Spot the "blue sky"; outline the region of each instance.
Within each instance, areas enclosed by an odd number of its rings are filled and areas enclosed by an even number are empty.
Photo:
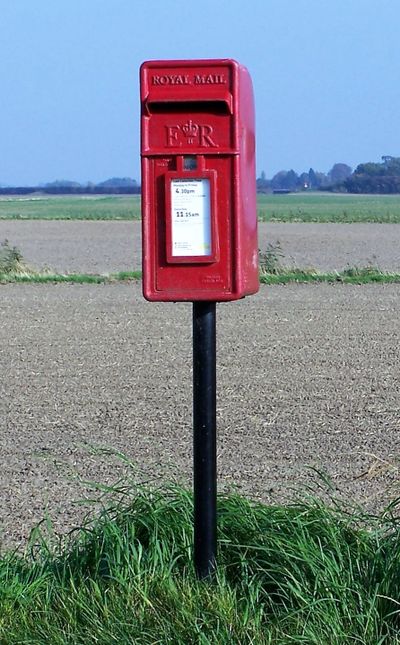
[[[265,171],[268,178],[281,169],[328,171],[335,162],[344,162],[354,167],[362,161],[379,161],[382,154],[400,156],[400,79],[399,50],[400,0],[223,0],[166,0],[0,0],[1,33],[0,44],[0,184],[33,184],[62,178],[83,181],[100,181],[111,176],[130,176],[139,179],[139,113],[138,68],[145,59],[234,58],[248,67],[254,83],[257,123],[257,172]]]

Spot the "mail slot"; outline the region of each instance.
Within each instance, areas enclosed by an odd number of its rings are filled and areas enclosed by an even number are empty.
[[[146,299],[154,301],[230,301],[257,292],[259,287],[255,167],[254,105],[251,79],[247,69],[232,59],[217,60],[151,61],[142,64],[140,72],[141,96],[142,220],[143,270],[143,292]]]

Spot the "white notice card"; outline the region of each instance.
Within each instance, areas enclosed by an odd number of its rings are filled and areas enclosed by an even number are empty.
[[[211,218],[210,195],[210,179],[176,179],[171,181],[172,231],[172,256],[206,256],[211,254]]]

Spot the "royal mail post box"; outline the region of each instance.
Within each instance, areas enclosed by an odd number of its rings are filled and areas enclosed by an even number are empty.
[[[140,70],[141,94],[142,221],[143,245],[143,291],[146,299],[154,301],[229,301],[257,292],[259,287],[255,168],[254,106],[251,78],[247,70],[232,59],[217,60],[151,61],[143,63]]]

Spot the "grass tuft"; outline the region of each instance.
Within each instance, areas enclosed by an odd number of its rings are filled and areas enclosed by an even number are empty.
[[[0,244],[0,275],[7,275],[12,276],[24,274],[28,269],[23,260],[22,254],[18,248],[10,245],[7,239]]]
[[[236,495],[220,496],[218,510],[218,573],[212,585],[196,581],[192,565],[192,496],[183,488],[168,486],[161,489],[141,488],[125,492],[122,501],[108,502],[96,520],[74,532],[57,547],[51,547],[36,531],[28,554],[5,553],[0,561],[0,642],[70,644],[154,643],[255,644],[303,643],[319,645],[342,645],[349,643],[393,645],[399,643],[400,575],[400,520],[394,517],[395,507],[378,517],[352,513],[336,504],[331,509],[315,498],[285,506],[265,506]]]
[[[282,272],[281,260],[284,258],[284,253],[281,247],[280,240],[275,243],[268,243],[264,252],[259,249],[259,269],[261,275],[276,275]]]

